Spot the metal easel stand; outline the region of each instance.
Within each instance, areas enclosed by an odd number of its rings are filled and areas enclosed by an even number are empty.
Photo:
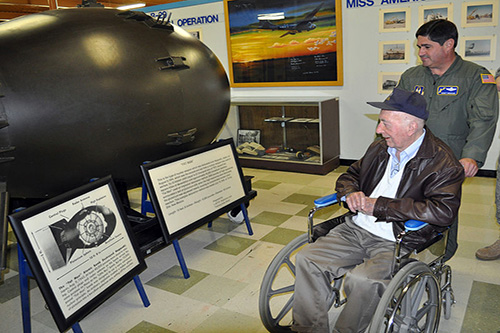
[[[31,324],[30,305],[29,294],[28,277],[34,277],[28,264],[23,252],[21,248],[18,243],[18,258],[19,268],[20,290],[23,326],[23,333],[31,333]],[[133,279],[140,296],[143,303],[144,307],[149,307],[150,302],[145,292],[144,288],[140,279],[137,274]],[[78,321],[76,323],[72,325],[72,329],[74,333],[83,333]]]

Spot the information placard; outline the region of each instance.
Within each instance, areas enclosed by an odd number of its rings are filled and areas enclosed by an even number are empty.
[[[155,210],[167,240],[179,237],[188,232],[228,211],[230,207],[243,202],[245,195],[244,180],[242,172],[235,154],[234,142],[229,139],[181,154],[140,166]]]
[[[8,216],[28,263],[60,331],[66,330],[81,319],[147,267],[140,255],[124,212],[111,177],[107,177],[45,202]]]

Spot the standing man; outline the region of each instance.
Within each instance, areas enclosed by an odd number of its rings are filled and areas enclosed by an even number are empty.
[[[480,249],[476,251],[476,257],[481,260],[493,260],[500,259],[500,236],[497,241],[491,245]],[[500,225],[500,155],[497,164],[495,201],[496,207],[496,220]],[[500,92],[500,68],[498,68],[495,74],[495,78],[498,92]]]
[[[433,133],[451,147],[453,152],[463,166],[466,177],[473,177],[484,163],[489,148],[494,137],[498,116],[498,97],[494,78],[487,69],[476,64],[462,59],[455,51],[458,38],[458,32],[456,26],[452,22],[440,19],[427,22],[416,31],[418,53],[423,65],[416,66],[405,71],[401,77],[398,87],[405,90],[418,92],[426,98],[429,117],[426,124]],[[450,229],[447,249],[445,260],[450,259],[457,250],[457,234],[458,228],[457,219]]]

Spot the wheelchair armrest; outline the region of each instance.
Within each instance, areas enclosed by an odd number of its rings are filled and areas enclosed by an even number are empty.
[[[320,208],[328,206],[334,204],[338,202],[337,197],[337,193],[333,193],[333,194],[328,195],[318,199],[314,200],[315,207]]]
[[[417,231],[429,224],[418,220],[410,219],[405,222],[405,230],[399,233],[396,238],[396,245],[394,251],[393,264],[392,275],[393,277],[400,268],[401,268],[403,256],[401,254],[401,250],[403,238],[409,233],[414,232],[412,231]]]
[[[313,226],[314,228],[313,217],[317,211],[327,207],[345,200],[338,200],[337,193],[334,193],[314,200],[314,207],[310,211],[308,215],[308,239],[310,243],[318,237],[317,232],[313,237]],[[326,232],[330,229],[325,228]],[[337,225],[336,221],[333,225]],[[328,220],[324,222],[329,222]]]
[[[428,223],[421,221],[412,219],[405,222],[405,230],[408,231],[416,231],[421,229],[427,225],[428,225]]]

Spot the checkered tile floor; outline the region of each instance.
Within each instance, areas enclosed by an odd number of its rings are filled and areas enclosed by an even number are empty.
[[[184,279],[174,249],[170,246],[145,259],[149,268],[140,275],[152,305],[145,309],[132,282],[109,299],[80,323],[83,332],[266,332],[259,318],[258,299],[260,284],[265,270],[276,253],[291,240],[306,231],[306,216],[315,198],[331,193],[337,177],[346,167],[341,167],[325,176],[253,169],[244,169],[244,174],[253,176],[252,185],[258,196],[250,202],[249,213],[254,234],[250,236],[245,226],[232,223],[224,215],[214,221],[211,228],[204,226],[186,236],[179,241],[190,275],[190,279]],[[457,303],[452,310],[452,319],[446,320],[442,319],[439,332],[500,332],[500,261],[484,262],[476,260],[474,254],[477,249],[492,243],[499,237],[499,228],[495,222],[494,190],[495,178],[474,178],[466,180],[460,214],[459,249],[455,257],[449,262],[453,270],[453,286]],[[0,286],[0,332],[22,332],[16,247],[11,246],[9,268],[4,275],[4,281]],[[30,280],[31,292],[31,320],[33,332],[56,332],[57,329],[34,280]],[[319,214],[317,219],[325,219],[339,213],[337,208],[328,208]],[[131,190],[130,194],[131,202],[137,207],[140,195],[139,190]],[[10,241],[14,246],[15,238],[10,234]]]

